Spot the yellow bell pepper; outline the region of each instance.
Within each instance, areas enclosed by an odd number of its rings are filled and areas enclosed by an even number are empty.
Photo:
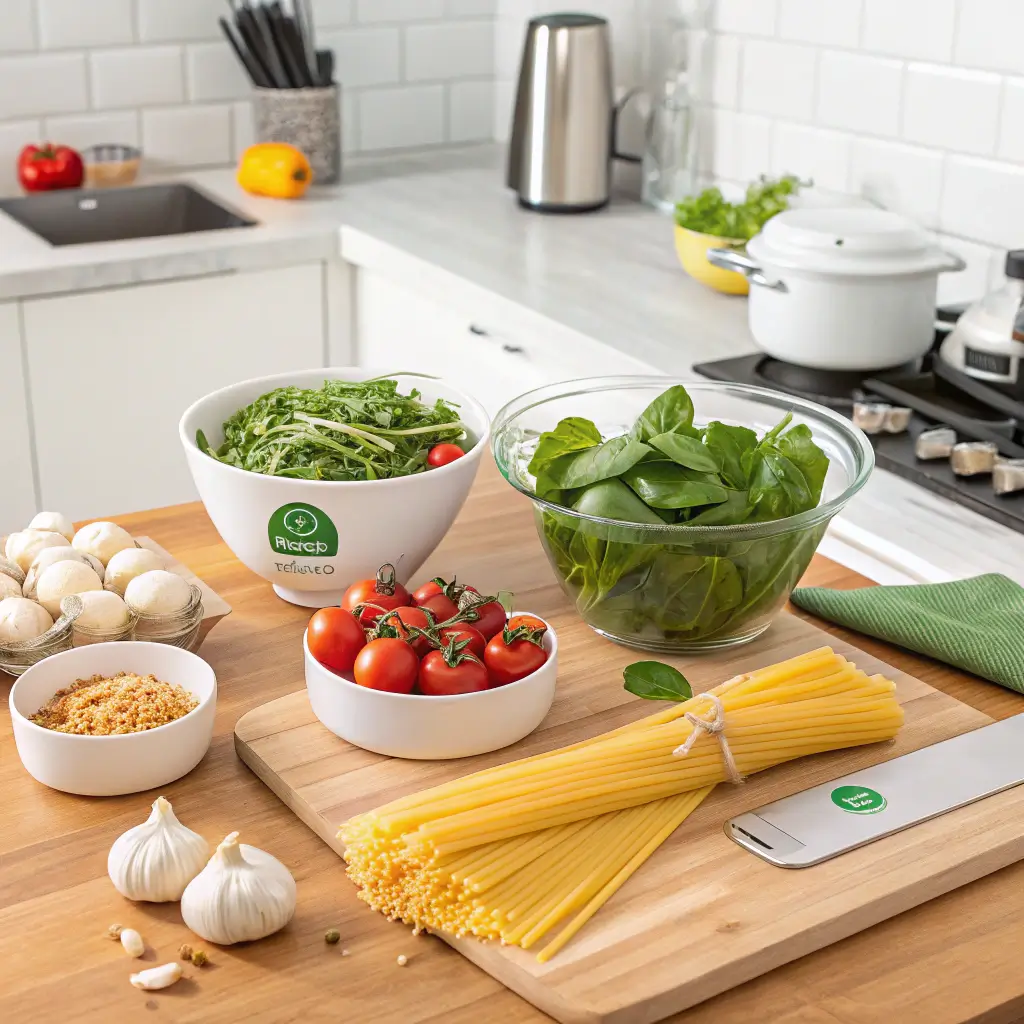
[[[302,197],[312,182],[313,174],[309,161],[299,149],[284,143],[261,143],[249,147],[242,155],[237,172],[237,183],[249,193],[260,196],[289,199]]]

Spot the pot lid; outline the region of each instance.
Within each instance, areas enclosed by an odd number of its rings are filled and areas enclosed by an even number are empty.
[[[865,207],[835,208],[794,208],[776,215],[748,245],[748,250],[754,258],[776,267],[824,273],[864,275],[915,273],[952,269],[949,257],[932,243],[927,232],[908,219],[889,211]]]

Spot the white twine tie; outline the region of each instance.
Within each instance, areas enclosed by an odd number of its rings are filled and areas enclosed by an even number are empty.
[[[693,725],[693,730],[684,743],[672,751],[674,756],[687,756],[701,732],[717,738],[720,745],[723,759],[730,781],[734,783],[740,783],[744,780],[737,767],[725,734],[724,707],[719,697],[710,693],[697,694],[697,699],[704,698],[711,702],[711,719],[703,719],[693,712],[687,712],[683,717]]]

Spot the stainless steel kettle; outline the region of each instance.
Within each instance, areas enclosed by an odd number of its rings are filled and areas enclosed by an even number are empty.
[[[612,157],[638,162],[640,158],[616,153],[615,141],[616,108],[608,21],[589,14],[561,13],[535,17],[528,23],[521,62],[508,155],[507,186],[516,191],[522,206],[546,212],[586,212],[606,205],[610,198]]]

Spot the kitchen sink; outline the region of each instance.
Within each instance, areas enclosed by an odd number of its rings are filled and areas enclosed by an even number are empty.
[[[251,227],[256,223],[221,205],[190,185],[177,183],[125,188],[84,190],[78,189],[38,193],[19,198],[0,200],[0,210],[54,246],[59,246],[173,235],[223,229]]]

